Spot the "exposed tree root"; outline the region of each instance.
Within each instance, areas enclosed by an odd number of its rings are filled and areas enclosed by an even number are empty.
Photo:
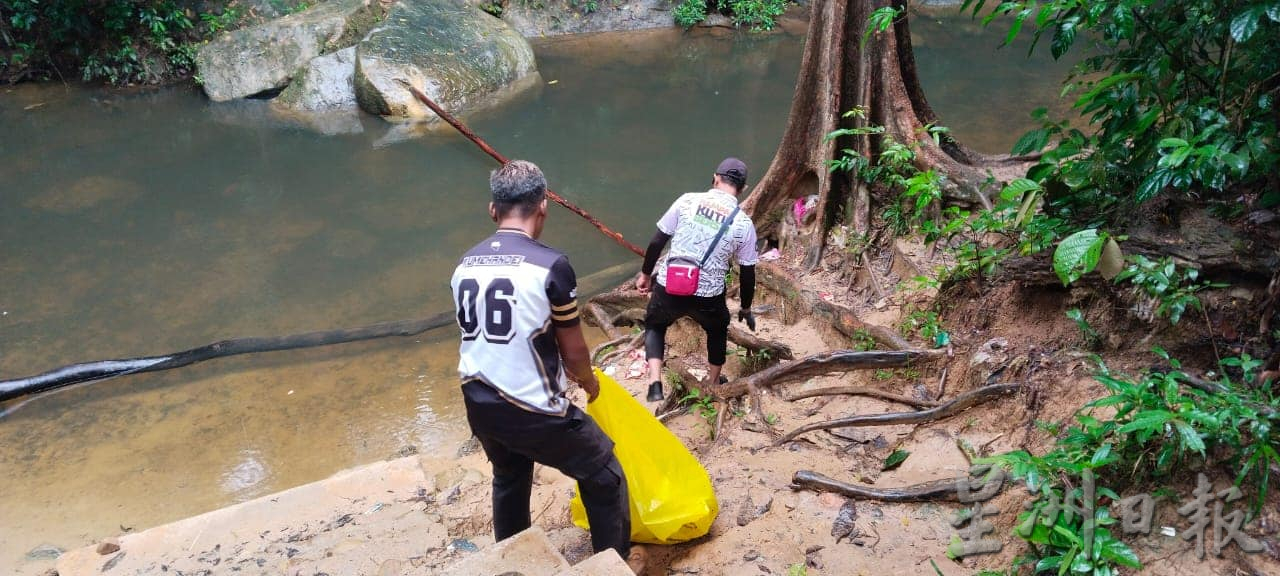
[[[866,351],[839,350],[820,353],[771,367],[751,375],[731,381],[723,385],[713,385],[708,387],[713,394],[721,398],[733,398],[747,393],[752,388],[762,389],[815,376],[855,369],[898,367],[935,360],[942,355],[928,351],[909,350],[893,351]]]
[[[837,428],[887,425],[918,424],[933,421],[951,416],[973,406],[1013,393],[1023,388],[1022,384],[997,384],[976,389],[964,393],[950,401],[930,409],[921,411],[863,415],[858,415],[804,425],[782,436],[775,444],[783,444],[809,432]]]
[[[589,302],[587,308],[591,319],[598,328],[605,332],[610,339],[615,339],[621,337],[621,331],[616,328],[606,311],[598,304],[594,302]]]
[[[869,335],[878,345],[889,350],[911,350],[913,346],[891,329],[862,321],[852,309],[822,299],[816,291],[805,288],[790,272],[780,265],[769,262],[763,262],[757,265],[757,279],[767,288],[785,298],[789,305],[797,306],[803,315],[815,317],[828,323],[839,332],[851,338],[863,334]]]
[[[940,480],[898,488],[879,488],[842,482],[810,470],[799,470],[794,475],[791,486],[793,490],[806,489],[822,492],[832,492],[855,498],[888,502],[917,502],[958,501],[958,481],[954,479]]]
[[[833,395],[861,395],[920,408],[929,408],[938,406],[939,402],[928,400],[921,400],[905,396],[890,393],[870,387],[860,386],[836,386],[805,391],[784,393],[783,398],[790,401],[820,396]]]
[[[610,340],[601,344],[594,348],[591,355],[593,365],[601,365],[607,363],[602,356],[606,358],[612,355],[616,352],[627,350],[635,346],[642,337],[637,335],[624,335]]]
[[[794,357],[791,347],[783,342],[761,338],[735,324],[730,324],[728,339],[736,344],[757,354],[765,351],[770,359],[790,360]]]

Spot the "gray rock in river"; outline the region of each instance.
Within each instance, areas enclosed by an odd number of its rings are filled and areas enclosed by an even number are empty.
[[[229,32],[201,47],[196,58],[199,74],[206,94],[214,101],[224,101],[252,95],[286,86],[295,73],[315,57],[352,45],[377,22],[378,7],[369,0],[332,0],[309,9],[258,25]]]
[[[309,112],[322,111],[326,112],[346,110],[354,112],[357,108],[353,82],[356,48],[353,46],[313,59],[303,67],[285,90],[272,101],[273,106],[286,110]]]
[[[400,0],[388,13],[383,24],[372,31],[357,47],[355,77],[356,96],[362,110],[391,119],[432,119],[435,115],[412,96],[396,79],[406,79],[450,112],[461,113],[496,104],[538,80],[532,48],[520,34],[500,20],[458,0]]]
[[[327,135],[362,132],[363,128],[355,96],[353,81],[356,48],[352,46],[311,60],[296,76],[286,89],[276,98],[271,101],[271,107],[274,114],[287,121]]]

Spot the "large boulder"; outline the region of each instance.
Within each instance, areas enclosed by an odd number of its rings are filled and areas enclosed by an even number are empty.
[[[353,83],[356,47],[352,46],[311,60],[295,77],[286,89],[271,102],[272,109],[278,114],[324,134],[354,133],[362,131]]]
[[[401,0],[390,9],[383,24],[372,31],[357,47],[355,77],[356,96],[362,110],[394,120],[421,120],[434,118],[434,114],[395,80],[404,78],[450,112],[461,113],[496,104],[537,79],[534,55],[528,42],[516,31],[500,20],[458,0]]]
[[[285,87],[295,73],[315,57],[352,45],[378,21],[378,8],[373,0],[331,0],[307,10],[254,26],[226,33],[198,50],[196,61],[205,92],[213,101],[225,101]]]

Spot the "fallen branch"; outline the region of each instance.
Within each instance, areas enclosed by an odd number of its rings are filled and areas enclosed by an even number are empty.
[[[782,444],[809,432],[837,428],[889,425],[918,424],[932,421],[948,417],[974,406],[1017,391],[1024,387],[1020,384],[998,384],[980,388],[966,392],[946,403],[930,409],[921,411],[862,415],[858,415],[809,424],[796,429],[780,438],[775,444]]]
[[[422,92],[403,79],[395,79],[417,99],[479,147],[487,154],[502,164],[507,164],[509,160],[494,149],[462,123],[440,107]],[[639,256],[644,257],[644,251],[628,241],[619,233],[612,230],[584,210],[566,200],[548,188],[546,192],[547,197],[585,219],[600,232],[625,248]]]
[[[915,502],[958,501],[958,481],[954,479],[940,480],[897,488],[879,488],[842,482],[809,470],[799,470],[794,474],[791,486],[793,490],[807,489],[822,492],[832,492],[855,498],[891,502]]]
[[[0,402],[28,395],[50,391],[75,384],[103,380],[119,376],[172,369],[212,359],[245,354],[288,350],[337,344],[393,336],[410,336],[455,323],[455,313],[447,312],[422,319],[381,323],[359,328],[312,332],[279,337],[251,337],[226,340],[163,356],[90,362],[71,365],[30,377],[0,381]]]
[[[820,396],[833,395],[857,395],[870,397],[920,408],[929,408],[938,406],[939,402],[928,400],[921,400],[891,393],[870,387],[850,385],[829,387],[803,391],[783,393],[783,398],[790,401]]]
[[[734,380],[726,384],[707,387],[713,394],[724,399],[740,396],[747,393],[750,387],[766,388],[815,376],[856,369],[868,369],[906,366],[915,363],[931,361],[942,356],[936,352],[915,350],[889,351],[868,351],[838,350],[812,355],[790,362],[777,365],[748,376]]]

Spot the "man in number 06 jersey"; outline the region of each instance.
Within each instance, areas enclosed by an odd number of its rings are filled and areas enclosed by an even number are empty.
[[[554,467],[578,481],[591,529],[592,543],[596,553],[611,548],[630,561],[630,538],[630,516],[625,476],[612,451],[613,443],[590,417],[565,398],[567,376],[579,383],[593,400],[599,392],[580,325],[575,273],[563,254],[538,242],[547,216],[546,181],[538,167],[528,161],[512,161],[492,173],[490,215],[498,227],[496,232],[465,253],[450,280],[461,334],[459,371],[469,424],[493,466],[493,507],[495,538],[501,541],[531,526],[530,503],[534,461]]]

